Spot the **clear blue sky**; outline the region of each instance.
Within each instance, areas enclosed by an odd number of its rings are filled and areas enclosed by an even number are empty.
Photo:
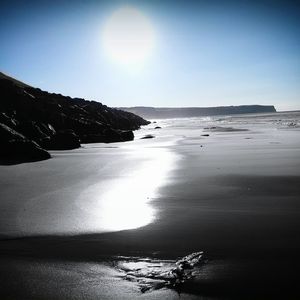
[[[100,101],[110,106],[207,106],[253,104],[273,104],[280,110],[300,109],[300,3],[285,1],[157,1],[54,1],[12,1],[0,1],[0,71],[32,85],[53,92]],[[142,13],[152,25],[156,38],[156,44],[149,57],[139,69],[133,70],[108,58],[101,41],[104,26],[115,11],[128,4]]]

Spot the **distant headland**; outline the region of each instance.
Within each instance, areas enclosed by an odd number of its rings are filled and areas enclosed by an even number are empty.
[[[151,107],[138,106],[134,107],[121,107],[120,109],[136,114],[142,117],[147,119],[166,118],[184,118],[204,116],[223,115],[241,114],[260,113],[269,113],[276,112],[275,106],[271,105],[242,105],[240,106],[230,106],[208,107]]]

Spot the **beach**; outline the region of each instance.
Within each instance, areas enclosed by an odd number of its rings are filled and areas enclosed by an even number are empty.
[[[160,120],[135,132],[135,140],[131,142],[106,144],[88,144],[77,150],[51,152],[52,159],[39,162],[0,166],[0,219],[1,299],[179,299],[179,292],[171,288],[151,289],[142,294],[138,280],[124,280],[127,270],[121,267],[126,263],[147,258],[162,264],[197,251],[204,251],[205,261],[197,270],[195,277],[180,287],[180,299],[272,299],[276,298],[295,299],[300,294],[297,288],[297,276],[300,270],[300,260],[298,256],[300,245],[300,150],[300,112],[272,114]],[[154,135],[153,139],[140,139],[147,134]]]

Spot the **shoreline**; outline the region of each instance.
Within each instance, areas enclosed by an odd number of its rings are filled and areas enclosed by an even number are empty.
[[[267,299],[281,298],[290,299],[300,294],[297,288],[296,279],[300,269],[300,261],[298,254],[300,249],[299,230],[299,222],[300,210],[298,198],[300,194],[299,181],[299,144],[298,131],[268,128],[258,131],[259,126],[255,126],[248,131],[228,132],[211,132],[209,137],[201,137],[200,131],[187,129],[175,132],[178,137],[187,136],[176,144],[168,145],[180,158],[174,171],[168,174],[168,180],[150,202],[157,215],[155,222],[135,229],[97,234],[86,234],[70,236],[51,236],[24,238],[0,241],[1,260],[36,259],[43,264],[62,262],[68,265],[86,263],[99,266],[106,262],[113,268],[120,255],[134,257],[164,259],[174,259],[198,251],[204,251],[209,261],[199,269],[199,274],[195,280],[185,284],[182,291],[182,299],[197,299],[200,295],[204,299],[221,298],[258,298],[262,296]],[[127,296],[129,300],[138,297],[154,299],[156,292],[141,294],[136,283],[124,282],[101,273],[103,284],[111,280],[117,280],[113,285],[123,291],[129,286],[133,289]],[[164,139],[174,135],[173,127],[166,124],[155,142],[139,140],[138,143],[150,146],[153,142],[165,148]],[[179,299],[175,291],[163,289],[157,292],[161,298]],[[123,151],[128,151],[132,144],[127,144]],[[21,262],[11,262],[16,266]],[[88,289],[89,283],[83,285]]]
[[[149,203],[174,167],[177,157],[169,148],[176,139],[172,138],[165,141],[147,141],[137,140],[133,143],[117,143],[113,145],[89,144],[82,148],[69,151],[52,151],[52,160],[8,166],[0,166],[1,173],[0,182],[2,188],[0,192],[2,213],[0,220],[0,234],[9,237],[43,235],[72,235],[88,233],[117,231],[139,227],[148,224],[154,216],[153,208]],[[140,218],[136,212],[143,213]],[[118,209],[120,214],[116,215]],[[83,224],[80,220],[84,220]]]

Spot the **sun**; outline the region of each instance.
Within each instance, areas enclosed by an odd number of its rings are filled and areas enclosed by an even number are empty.
[[[144,62],[152,53],[155,43],[155,35],[153,27],[149,19],[138,10],[133,7],[127,6],[126,7],[122,7],[113,13],[107,21],[104,27],[102,38],[103,46],[107,54],[113,61],[127,65],[138,65]]]

